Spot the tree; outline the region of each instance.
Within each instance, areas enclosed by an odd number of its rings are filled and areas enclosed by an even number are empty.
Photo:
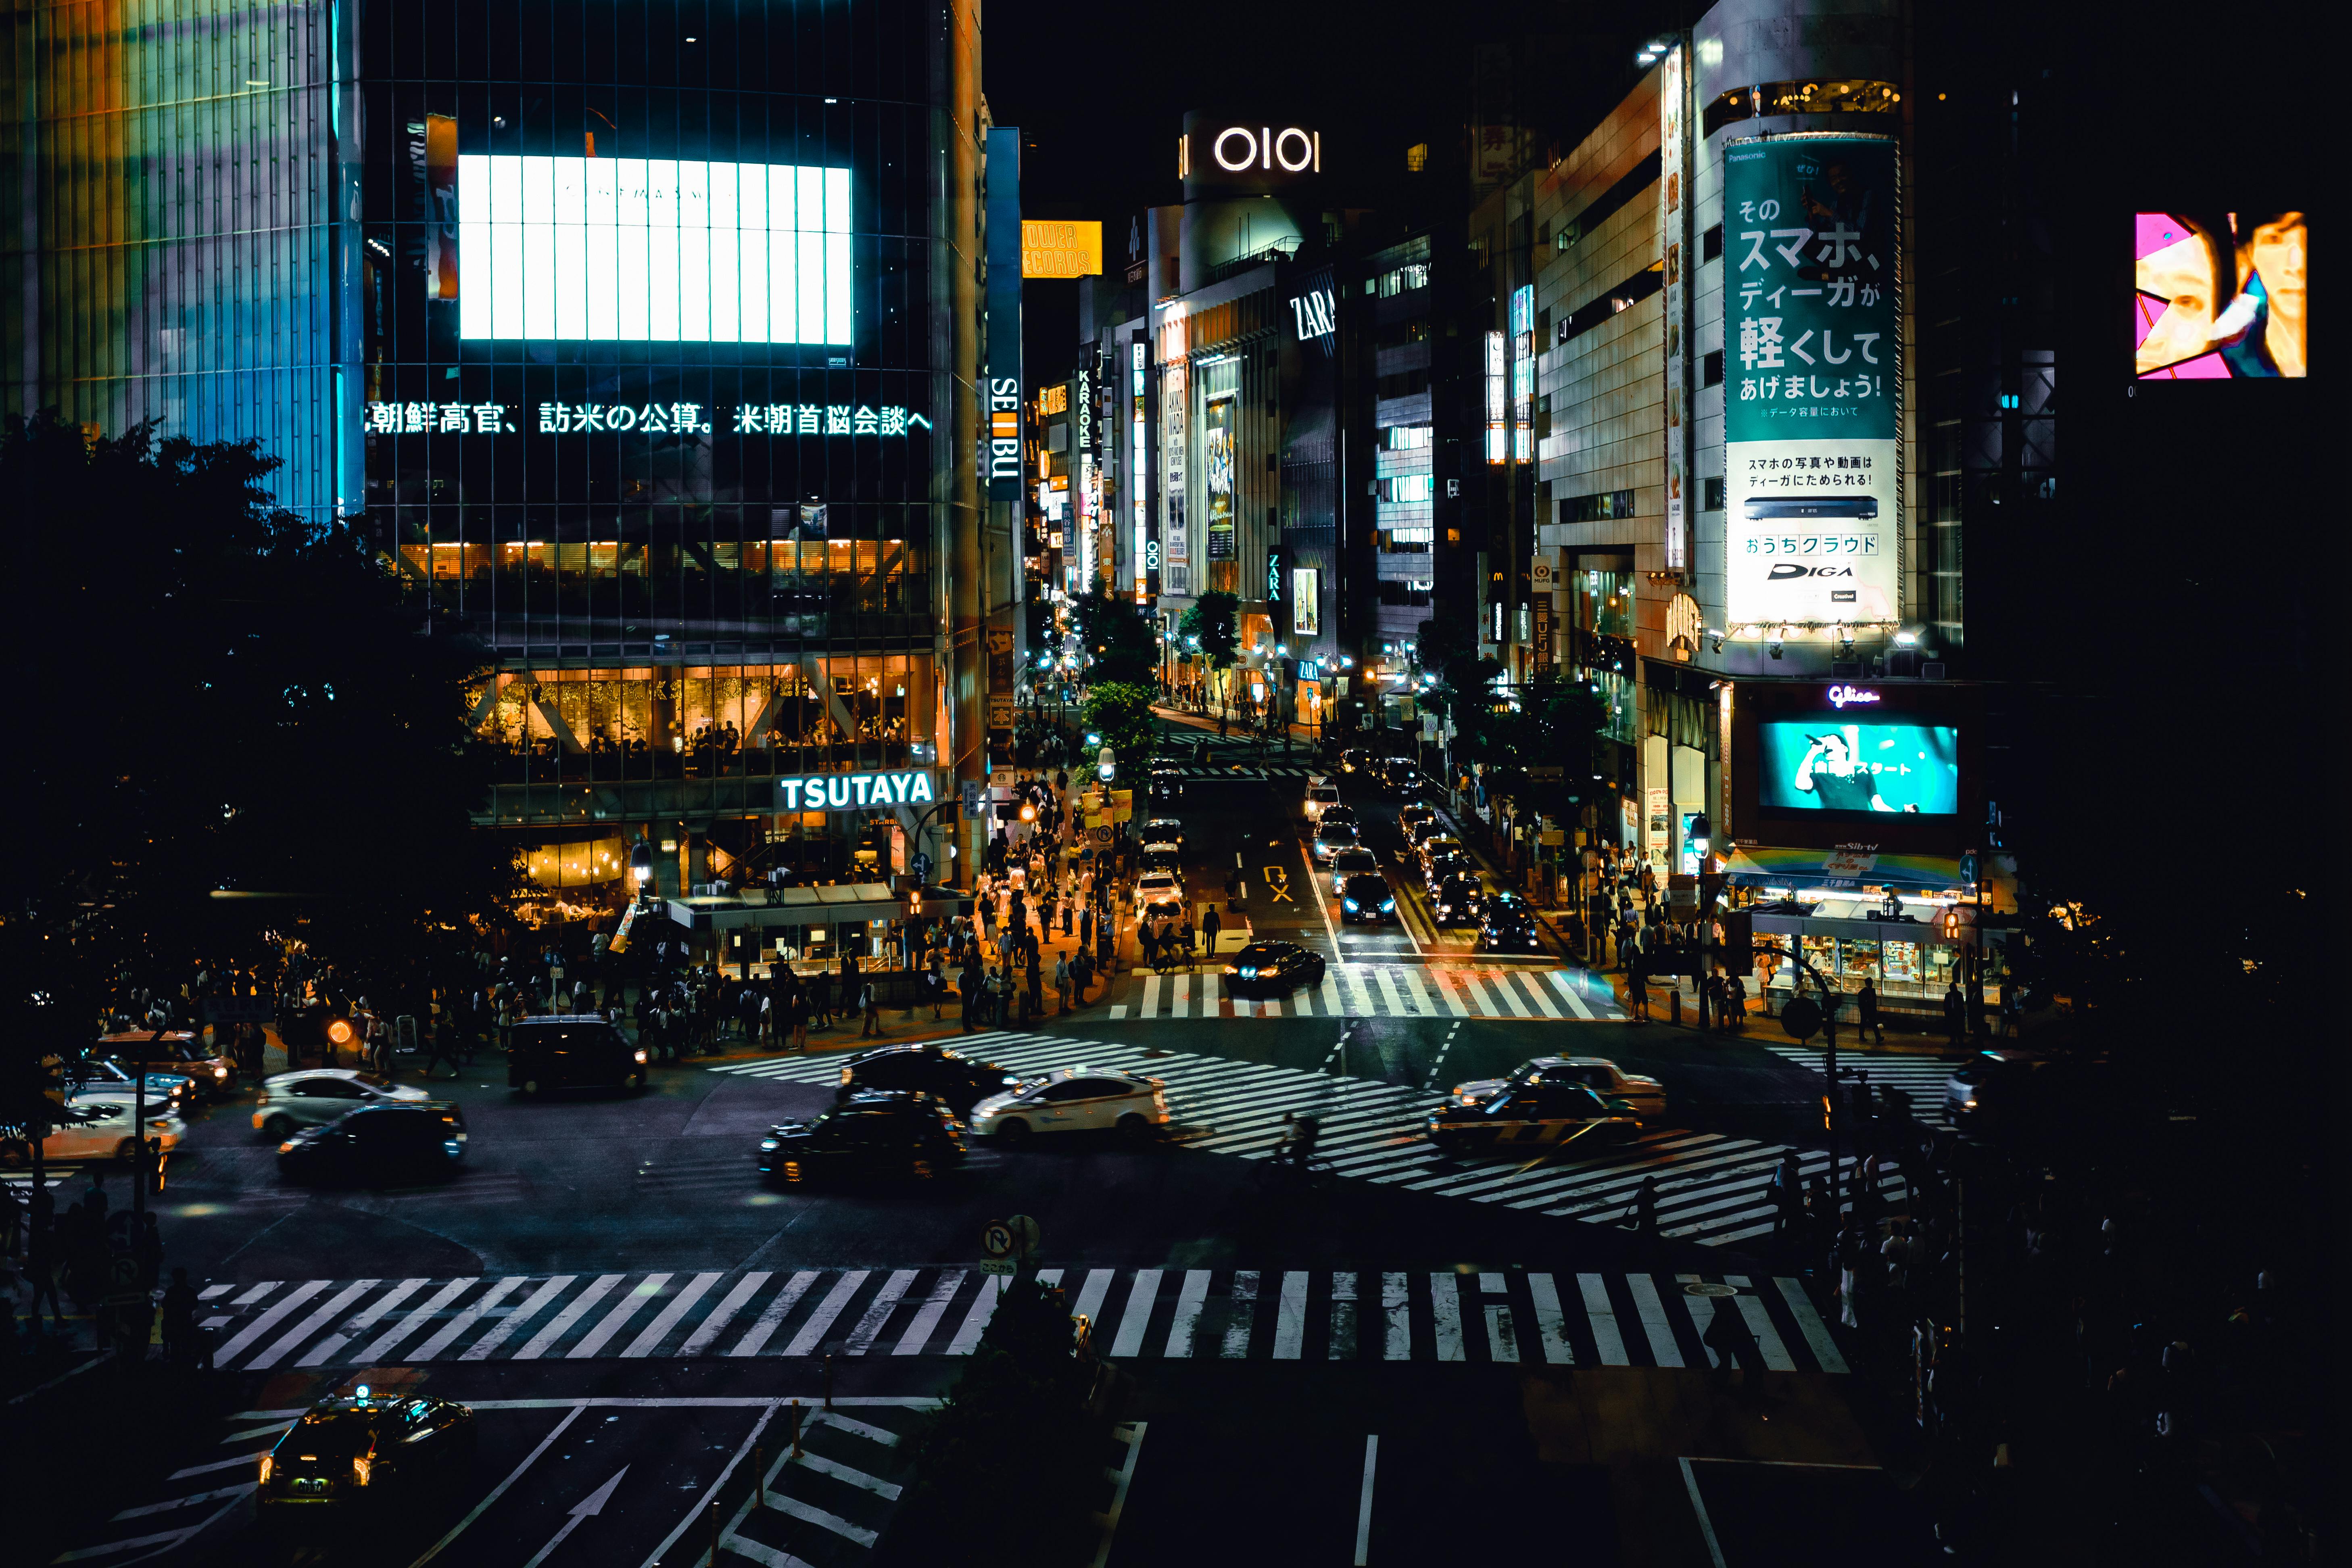
[[[1131,781],[1148,762],[1160,732],[1153,709],[1154,694],[1149,687],[1122,683],[1099,683],[1090,688],[1080,712],[1087,731],[1101,734],[1103,743],[1111,746],[1122,774]]]
[[[313,523],[271,505],[267,482],[278,464],[253,445],[157,440],[151,426],[96,439],[51,413],[0,425],[0,492],[10,496],[12,566],[23,609],[0,634],[14,668],[53,672],[21,688],[17,723],[39,742],[18,749],[8,776],[16,842],[0,862],[0,958],[13,980],[0,997],[0,1026],[14,1049],[69,1054],[86,1043],[114,981],[127,973],[170,974],[197,955],[232,955],[265,928],[294,930],[336,958],[398,969],[496,907],[517,883],[512,855],[472,829],[470,813],[486,796],[491,762],[469,731],[467,690],[486,674],[482,651],[404,602],[398,580],[351,522]],[[215,890],[294,896],[221,900]]]
[[[1203,658],[1211,669],[1221,671],[1231,668],[1236,661],[1239,640],[1238,622],[1239,600],[1234,594],[1221,590],[1211,590],[1202,593],[1179,618],[1178,634],[1190,649]],[[1226,706],[1230,707],[1228,688]]]
[[[1088,683],[1152,684],[1160,660],[1156,633],[1131,598],[1108,594],[1097,588],[1075,601],[1076,627],[1082,649],[1093,662],[1087,671]]]
[[[1422,623],[1417,655],[1423,672],[1436,678],[1419,693],[1420,706],[1452,722],[1454,737],[1449,752],[1456,766],[1490,760],[1499,742],[1496,728],[1498,700],[1493,686],[1505,671],[1500,662],[1478,656],[1475,641],[1459,624],[1433,621]]]

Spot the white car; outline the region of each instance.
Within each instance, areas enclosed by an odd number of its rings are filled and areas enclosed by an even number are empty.
[[[1333,856],[1330,868],[1333,897],[1339,896],[1343,885],[1349,876],[1366,875],[1380,876],[1381,868],[1376,852],[1359,846],[1340,849]]]
[[[1309,822],[1318,821],[1327,807],[1339,804],[1340,796],[1337,786],[1322,777],[1314,777],[1309,780],[1304,801],[1304,814]]]
[[[283,1140],[298,1128],[321,1125],[362,1106],[420,1102],[433,1098],[425,1089],[389,1082],[377,1074],[359,1069],[313,1068],[275,1075],[263,1081],[252,1119],[252,1127],[274,1140]]]
[[[1135,902],[1139,910],[1155,903],[1182,903],[1182,888],[1180,879],[1173,873],[1163,871],[1148,871],[1139,878],[1135,889]]]
[[[1110,1131],[1137,1141],[1150,1136],[1171,1121],[1162,1080],[1143,1076],[1072,1067],[1025,1080],[1008,1091],[978,1101],[967,1121],[975,1136],[995,1138],[1008,1145],[1020,1143],[1034,1134],[1056,1131]]]
[[[76,1097],[72,1107],[89,1120],[56,1127],[43,1142],[44,1161],[130,1160],[135,1152],[134,1108],[128,1098],[103,1091],[94,1096]],[[145,1122],[145,1132],[153,1150],[165,1154],[175,1148],[185,1129],[176,1115],[151,1105]],[[29,1163],[30,1148],[23,1139],[0,1136],[0,1168],[21,1169]]]
[[[1584,1085],[1601,1096],[1629,1100],[1635,1114],[1646,1123],[1663,1118],[1665,1112],[1665,1088],[1660,1080],[1647,1076],[1628,1074],[1609,1058],[1594,1057],[1545,1057],[1528,1061],[1505,1079],[1475,1080],[1456,1085],[1452,1092],[1458,1100],[1481,1100],[1533,1083]]]

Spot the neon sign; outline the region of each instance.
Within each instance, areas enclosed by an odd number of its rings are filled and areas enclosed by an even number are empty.
[[[931,775],[927,770],[876,773],[847,773],[780,779],[777,784],[786,810],[839,810],[877,808],[898,805],[929,804],[936,799]]]
[[[1841,710],[1849,704],[1874,704],[1881,701],[1881,694],[1875,691],[1860,689],[1848,685],[1835,685],[1827,690],[1827,700]]]

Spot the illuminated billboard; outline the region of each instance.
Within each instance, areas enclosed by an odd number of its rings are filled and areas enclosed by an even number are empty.
[[[842,168],[616,158],[463,155],[457,160],[459,336],[465,339],[845,344],[853,342],[851,174]]]
[[[1067,279],[1099,275],[1102,271],[1101,222],[1022,220],[1022,274],[1024,278]]]
[[[2135,374],[2139,379],[2302,378],[2306,374],[2307,227],[2303,212],[2263,213],[2137,213],[2135,226]]]
[[[1884,714],[1879,722],[1851,722],[1835,711],[1759,722],[1759,802],[1765,810],[1952,816],[1958,812],[1958,730],[1954,726],[1914,723]]]
[[[1206,405],[1203,423],[1204,480],[1207,497],[1207,557],[1213,561],[1235,558],[1234,513],[1235,461],[1234,397],[1228,395],[1211,399]]]
[[[1732,142],[1725,155],[1726,467],[1726,590],[1727,620],[1736,627],[1822,627],[1894,624],[1900,612],[1899,336],[1895,143],[1885,137],[1822,132]]]

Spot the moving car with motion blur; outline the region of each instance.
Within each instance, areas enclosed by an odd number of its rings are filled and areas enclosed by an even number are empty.
[[[133,1072],[109,1059],[86,1058],[63,1062],[58,1073],[66,1099],[119,1098],[130,1104],[138,1095],[140,1084]],[[148,1069],[138,1075],[145,1079],[145,1100],[152,1108],[184,1108],[193,1106],[197,1096],[194,1080],[183,1073]]]
[[[959,1116],[966,1116],[980,1100],[1004,1090],[1020,1081],[996,1064],[972,1058],[934,1043],[881,1047],[855,1056],[841,1065],[838,1095],[845,1101],[855,1090],[909,1091],[937,1097]]]
[[[1377,874],[1360,875],[1347,878],[1340,889],[1341,919],[1343,923],[1383,923],[1396,919],[1396,900],[1385,879]]]
[[[965,1157],[963,1125],[947,1101],[935,1094],[901,1089],[849,1089],[835,1106],[809,1120],[775,1124],[759,1146],[759,1173],[788,1184],[827,1178],[894,1175],[926,1181],[956,1167]]]
[[[432,1181],[455,1173],[467,1152],[467,1135],[462,1108],[454,1102],[429,1101],[362,1107],[324,1125],[299,1130],[278,1146],[278,1166],[281,1177],[307,1183],[348,1183],[364,1185]]]
[[[530,1017],[510,1030],[509,1051],[509,1086],[529,1096],[561,1088],[602,1087],[644,1089],[647,1081],[647,1053],[601,1015],[583,1014]]]
[[[44,1162],[87,1162],[113,1160],[130,1163],[137,1151],[135,1107],[127,1100],[109,1095],[97,1100],[78,1099],[58,1111],[41,1148]],[[161,1155],[175,1149],[186,1131],[183,1122],[167,1106],[150,1103],[144,1128],[150,1152]],[[0,1170],[22,1170],[31,1163],[31,1144],[23,1125],[0,1127]]]
[[[1327,964],[1320,955],[1292,942],[1270,940],[1251,942],[1234,953],[1223,968],[1225,988],[1234,992],[1270,992],[1285,994],[1297,986],[1318,984],[1324,977]]]
[[[974,1106],[970,1123],[974,1135],[993,1138],[1007,1145],[1018,1145],[1034,1135],[1055,1132],[1110,1131],[1132,1142],[1142,1142],[1164,1129],[1170,1120],[1163,1080],[1148,1076],[1074,1067],[1034,1077]]]
[[[311,1068],[274,1075],[263,1080],[252,1117],[253,1129],[274,1141],[283,1141],[299,1128],[326,1124],[362,1106],[421,1103],[432,1098],[425,1089],[394,1083],[374,1072],[343,1068]]]
[[[474,1412],[457,1402],[409,1393],[377,1397],[364,1383],[351,1393],[320,1400],[300,1417],[259,1460],[256,1501],[264,1516],[282,1524],[308,1509],[322,1514],[387,1513],[444,1497],[460,1488],[473,1468],[477,1442]]]
[[[1486,1098],[1451,1097],[1429,1114],[1424,1127],[1433,1144],[1451,1154],[1562,1142],[1573,1139],[1623,1139],[1638,1133],[1641,1121],[1629,1101],[1604,1098],[1581,1084],[1536,1081]]]
[[[1483,1103],[1533,1086],[1567,1084],[1586,1086],[1606,1099],[1622,1100],[1633,1107],[1636,1114],[1647,1121],[1663,1118],[1665,1111],[1665,1087],[1655,1078],[1628,1073],[1609,1058],[1585,1056],[1549,1056],[1530,1059],[1506,1077],[1468,1081],[1454,1086],[1450,1094],[1464,1105]]]
[[[225,1054],[205,1052],[194,1032],[135,1030],[103,1036],[89,1047],[89,1057],[108,1059],[126,1068],[134,1063],[143,1064],[148,1071],[182,1075],[192,1080],[195,1099],[217,1099],[233,1089],[238,1074],[234,1060]]]
[[[1532,907],[1522,897],[1504,889],[1488,895],[1481,900],[1478,921],[1477,949],[1483,952],[1528,953],[1541,953],[1541,930]]]

